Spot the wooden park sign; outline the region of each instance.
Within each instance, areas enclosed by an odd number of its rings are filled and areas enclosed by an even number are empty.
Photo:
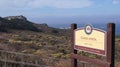
[[[86,28],[82,28],[74,30],[75,41],[74,46],[75,44],[74,48],[77,50],[81,50],[93,53],[102,55],[106,55],[105,51],[106,52],[105,48],[106,50],[106,45],[105,47],[106,41],[106,32],[102,30],[95,28],[94,28],[90,25],[88,24],[84,27]]]
[[[72,62],[71,60],[72,64],[72,67],[77,67],[77,60],[83,61],[86,62],[93,64],[95,64],[101,67],[114,67],[114,63],[115,47],[115,24],[113,23],[109,23],[107,26],[107,31],[101,30],[93,27],[93,26],[89,24],[88,23],[85,27],[77,29],[77,24],[73,24],[71,25],[72,33]],[[77,55],[77,51],[80,50],[78,51],[83,51],[99,55],[104,56],[106,57],[106,61],[104,61],[97,59],[93,59],[83,56]]]

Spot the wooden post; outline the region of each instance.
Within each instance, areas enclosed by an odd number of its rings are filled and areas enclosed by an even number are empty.
[[[115,49],[115,24],[113,23],[109,23],[107,26],[107,62],[111,63],[110,64],[110,67],[114,67],[114,63]]]
[[[74,49],[74,40],[75,42],[74,37],[74,30],[77,29],[77,24],[73,23],[74,24],[71,24],[72,36],[71,42],[72,42],[71,48],[71,52],[75,54],[77,54],[77,50]],[[77,67],[77,59],[76,59],[72,57],[71,62],[71,67]]]

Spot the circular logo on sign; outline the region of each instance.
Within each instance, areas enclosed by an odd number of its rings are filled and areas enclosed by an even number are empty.
[[[84,29],[86,34],[91,34],[92,32],[92,26],[89,24],[88,23],[85,27],[85,29]]]

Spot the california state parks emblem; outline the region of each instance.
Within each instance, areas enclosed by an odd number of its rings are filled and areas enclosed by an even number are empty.
[[[86,34],[90,35],[92,32],[92,25],[88,24],[86,25],[84,30]]]

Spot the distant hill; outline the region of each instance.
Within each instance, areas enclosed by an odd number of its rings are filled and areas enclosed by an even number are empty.
[[[42,24],[34,24],[35,28],[36,27],[43,32],[48,34],[59,35],[70,35],[70,29],[62,29],[50,27],[46,24],[44,23]]]
[[[21,30],[26,30],[38,32],[41,32],[49,34],[60,35],[68,35],[70,30],[66,29],[61,29],[50,27],[46,24],[45,23],[41,24],[37,24],[29,21],[28,19],[27,21],[27,18],[21,15],[19,16],[13,16],[3,17],[5,18],[0,17],[0,31],[5,32],[6,32],[10,29]]]
[[[33,23],[27,20],[24,16],[20,15],[21,16],[12,16],[6,17],[4,18],[0,17],[0,31],[4,31],[2,32],[9,30],[7,29],[12,29],[25,30],[38,31],[39,31],[39,29],[33,25]]]

